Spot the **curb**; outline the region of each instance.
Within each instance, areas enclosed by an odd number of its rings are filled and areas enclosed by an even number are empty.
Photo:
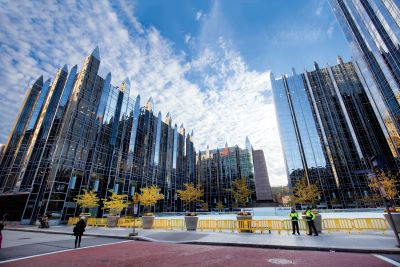
[[[135,236],[131,239],[138,241],[154,242],[165,243],[186,244],[197,245],[218,246],[239,247],[270,249],[295,250],[300,251],[310,251],[333,252],[361,253],[366,254],[400,254],[400,249],[355,249],[349,248],[327,247],[321,247],[303,246],[301,247],[297,246],[283,245],[261,244],[237,243],[222,242],[192,241],[184,241],[180,242],[168,241],[159,241],[151,238]]]
[[[18,231],[25,232],[42,233],[51,234],[70,235],[70,236],[74,234],[72,232],[70,233],[58,231],[44,230],[27,229],[21,228],[5,228],[2,230]],[[98,234],[86,233],[88,234],[84,234],[84,236],[97,237],[111,238],[118,239],[122,239],[126,240],[133,239],[128,236],[107,235],[102,234]]]

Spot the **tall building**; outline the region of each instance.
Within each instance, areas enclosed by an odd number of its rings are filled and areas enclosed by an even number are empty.
[[[256,197],[256,202],[272,202],[273,200],[272,192],[269,180],[266,162],[265,160],[264,151],[260,149],[261,150],[252,150],[253,161],[254,169],[254,177]]]
[[[254,168],[250,141],[246,137],[246,148],[244,149],[237,146],[230,147],[226,144],[224,148],[211,150],[208,148],[204,151],[200,151],[197,156],[197,183],[203,187],[204,191],[204,200],[208,205],[209,209],[216,210],[216,206],[218,202],[222,202],[225,208],[235,208],[237,206],[231,192],[227,190],[232,189],[232,182],[237,179],[244,177],[247,179],[247,186],[252,192],[247,204],[252,205],[256,200],[254,177]]]
[[[396,162],[393,157],[391,149],[385,141],[385,136],[378,119],[375,114],[353,63],[345,63],[339,58],[339,64],[331,67],[321,68],[315,62],[315,70],[301,74],[294,74],[289,77],[284,76],[276,79],[271,77],[278,122],[284,154],[289,183],[291,187],[299,179],[305,177],[309,183],[316,184],[319,190],[318,203],[319,207],[360,207],[365,206],[362,199],[370,194],[368,186],[368,176],[372,170],[374,160],[384,169],[397,169]]]
[[[66,65],[58,71],[52,83],[40,77],[30,88],[0,158],[0,209],[10,214],[13,219],[20,219],[27,224],[35,222],[38,216],[48,212],[56,222],[64,222],[71,216],[75,216],[81,212],[74,199],[84,189],[97,191],[99,198],[108,198],[110,191],[126,194],[132,197],[141,187],[155,185],[160,187],[166,198],[156,206],[156,211],[182,211],[182,202],[176,198],[176,190],[182,188],[184,183],[195,182],[196,166],[196,157],[193,142],[193,133],[185,135],[185,129],[172,124],[172,120],[169,114],[162,120],[161,113],[154,114],[152,98],[148,100],[145,106],[141,106],[139,95],[134,99],[130,98],[130,82],[126,78],[118,87],[111,84],[111,73],[104,79],[98,75],[100,63],[100,54],[97,47],[84,61],[82,68],[79,72],[76,65],[69,72]],[[89,211],[95,216],[103,216],[102,206]],[[124,211],[128,215],[133,211],[129,208]]]
[[[355,68],[364,87],[375,114],[384,132],[386,140],[395,159],[399,162],[400,140],[400,94],[399,92],[400,82],[400,4],[397,0],[331,0],[331,5],[338,20],[353,51]]]

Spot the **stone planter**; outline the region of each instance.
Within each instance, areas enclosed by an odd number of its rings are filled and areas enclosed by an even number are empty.
[[[113,227],[117,227],[119,218],[119,216],[108,216],[107,219],[107,226],[113,228]]]
[[[396,212],[391,212],[392,217],[396,228],[397,232],[400,233],[400,213]],[[385,212],[384,217],[388,223],[390,225],[391,229],[395,229],[394,228],[389,217],[389,214]]]
[[[318,233],[321,233],[322,231],[322,219],[321,214],[315,214],[315,218],[314,223]],[[306,220],[306,216],[304,215],[302,215],[302,219],[304,219],[306,227],[307,234],[308,232],[309,234],[309,231],[308,224]]]
[[[154,222],[155,216],[142,216],[142,228],[145,229],[152,229],[153,224]]]
[[[196,231],[198,222],[198,216],[185,216],[185,222],[187,231]]]
[[[251,225],[252,215],[237,215],[238,226],[239,232],[252,232],[251,230],[247,230],[250,229],[251,227]]]

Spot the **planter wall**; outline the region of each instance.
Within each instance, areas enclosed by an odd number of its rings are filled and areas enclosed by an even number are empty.
[[[151,229],[152,227],[154,222],[155,216],[142,216],[142,228],[145,229]]]
[[[397,232],[400,233],[400,213],[391,213],[393,220],[394,221]],[[389,217],[389,215],[390,214],[386,213],[385,212],[384,217],[388,223],[390,225],[391,229],[395,229],[394,228]]]
[[[198,222],[198,216],[185,216],[185,222],[187,231],[196,231]]]

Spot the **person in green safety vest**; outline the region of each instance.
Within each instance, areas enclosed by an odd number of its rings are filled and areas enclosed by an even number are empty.
[[[317,236],[318,236],[318,233],[315,226],[314,222],[315,218],[315,214],[312,212],[310,207],[309,206],[306,210],[306,213],[305,213],[308,226],[309,230],[309,234],[307,235],[312,235],[312,231],[314,231],[314,235]]]
[[[293,206],[289,215],[290,219],[291,218],[292,223],[292,227],[293,233],[291,234],[295,235],[296,230],[297,232],[297,234],[300,235],[299,228],[299,215],[297,211],[296,211],[294,207]]]

